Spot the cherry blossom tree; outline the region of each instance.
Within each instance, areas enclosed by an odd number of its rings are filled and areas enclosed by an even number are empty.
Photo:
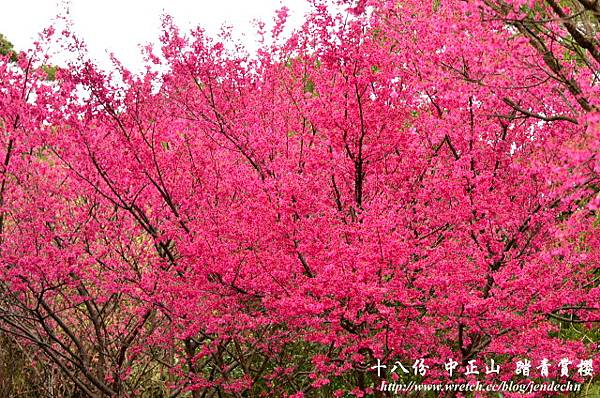
[[[86,397],[169,396],[383,396],[374,363],[389,364],[384,373],[395,380],[523,380],[514,371],[518,360],[551,360],[550,376],[559,378],[558,360],[596,358],[597,340],[565,337],[566,328],[589,337],[599,322],[599,184],[598,70],[595,4],[581,1],[570,11],[554,2],[369,1],[337,3],[338,13],[326,2],[315,1],[304,25],[288,38],[280,37],[288,11],[283,8],[257,54],[248,54],[226,33],[210,39],[200,27],[184,35],[170,18],[164,17],[160,49],[146,48],[147,71],[136,76],[115,60],[114,72],[103,71],[85,56],[85,47],[67,31],[65,50],[80,55],[49,82],[38,52],[21,53],[15,66],[5,56],[0,64],[0,172],[0,328],[62,373]],[[455,359],[459,370],[477,363],[481,370],[492,360],[503,367],[499,374],[449,375],[443,364]],[[410,373],[390,372],[397,361]],[[594,28],[582,33],[578,18]],[[570,380],[582,380],[572,368]]]

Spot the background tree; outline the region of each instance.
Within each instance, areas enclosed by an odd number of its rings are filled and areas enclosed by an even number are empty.
[[[11,61],[15,62],[16,60],[16,55],[14,50],[13,45],[4,35],[0,33],[0,53],[1,55],[10,56]]]

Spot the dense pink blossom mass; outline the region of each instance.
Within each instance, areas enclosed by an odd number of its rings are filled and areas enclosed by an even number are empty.
[[[162,48],[147,48],[147,72],[136,76],[119,64],[113,73],[104,72],[85,56],[85,47],[69,32],[46,31],[48,41],[60,40],[79,59],[57,71],[55,80],[47,80],[43,48],[0,59],[0,330],[15,339],[39,361],[57,370],[83,397],[145,397],[149,383],[167,396],[297,397],[389,396],[378,390],[381,380],[456,381],[520,381],[538,378],[533,369],[548,358],[550,380],[590,381],[576,371],[579,360],[598,359],[600,233],[600,60],[599,9],[596,1],[419,0],[341,2],[334,8],[315,0],[303,27],[288,37],[281,36],[287,14],[283,8],[258,53],[249,55],[231,43],[228,34],[209,39],[200,28],[185,35],[168,17],[163,18]],[[482,369],[493,360],[502,367],[500,373],[463,375],[470,362]],[[515,374],[515,364],[526,359],[532,363],[532,375]],[[556,364],[565,357],[573,362],[568,376],[561,375]],[[411,366],[421,358],[428,369],[415,375]],[[451,378],[443,365],[451,358],[458,364]],[[389,372],[397,361],[411,372]],[[373,366],[379,362],[388,366],[380,376]]]

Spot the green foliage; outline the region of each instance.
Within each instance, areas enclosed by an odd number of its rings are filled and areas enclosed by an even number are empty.
[[[303,79],[305,84],[304,87],[304,92],[313,93],[314,93],[315,89],[314,81],[313,80],[308,78],[305,78]]]
[[[13,47],[13,45],[4,35],[0,33],[0,54],[4,56],[10,55],[10,58],[12,62],[16,62],[17,58],[16,53]]]
[[[47,76],[47,80],[52,81],[54,81],[56,78],[57,67],[55,66],[44,65],[41,67],[44,72],[45,72]]]

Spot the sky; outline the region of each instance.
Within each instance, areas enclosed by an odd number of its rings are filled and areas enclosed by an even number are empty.
[[[69,0],[0,0],[0,8],[2,15],[0,22],[0,33],[4,34],[14,45],[15,49],[21,50],[30,48],[42,30],[52,24],[57,14],[63,12],[68,4],[68,16],[72,21],[74,30],[87,44],[91,57],[97,60],[100,65],[109,66],[108,52],[113,52],[124,65],[135,70],[141,68],[142,60],[138,45],[156,41],[159,35],[161,14],[168,13],[183,30],[200,25],[210,34],[218,33],[223,23],[234,26],[235,37],[240,39],[251,49],[256,45],[256,30],[252,23],[253,19],[261,19],[269,23],[276,12],[284,4],[279,0]],[[290,9],[289,26],[299,26],[308,7],[306,0],[284,0],[286,6]]]

